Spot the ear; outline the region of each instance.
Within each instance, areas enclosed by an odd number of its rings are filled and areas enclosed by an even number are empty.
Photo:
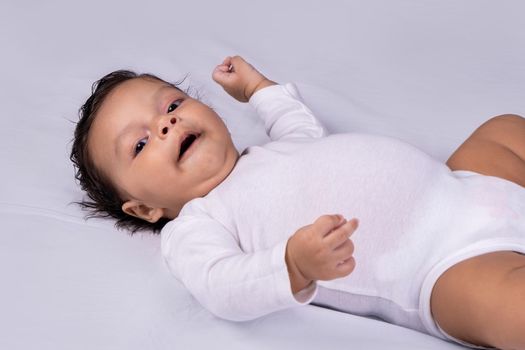
[[[149,207],[139,202],[134,200],[130,200],[125,202],[122,206],[122,211],[129,215],[136,217],[149,222],[154,223],[158,221],[164,214],[164,210],[161,208],[155,208]]]

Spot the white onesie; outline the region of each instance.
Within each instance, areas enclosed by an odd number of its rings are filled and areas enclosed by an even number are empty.
[[[459,261],[491,251],[512,250],[525,253],[525,188],[510,181],[469,172],[451,172],[448,167],[410,144],[394,138],[357,133],[327,135],[326,130],[303,103],[294,84],[271,86],[258,91],[249,101],[263,121],[271,143],[246,148],[227,178],[204,197],[193,199],[185,205],[177,218],[167,224],[162,231],[162,252],[170,270],[189,290],[202,305],[219,317],[235,321],[250,320],[281,309],[312,303],[359,315],[372,316],[446,339],[451,339],[438,328],[430,314],[430,297],[433,285],[444,271]],[[313,223],[322,214],[338,214],[359,219],[359,227],[351,238],[355,245],[356,268],[349,276],[331,281],[317,281],[296,295],[292,294],[285,259],[285,249],[288,238],[300,228]]]

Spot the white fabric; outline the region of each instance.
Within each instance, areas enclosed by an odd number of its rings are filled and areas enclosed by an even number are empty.
[[[250,2],[239,0],[203,1],[104,1],[30,1],[0,0],[0,106],[0,225],[0,349],[156,350],[187,349],[289,349],[316,350],[320,348],[383,350],[425,349],[429,350],[458,349],[462,347],[410,329],[313,305],[293,307],[242,323],[224,321],[207,312],[169,273],[160,256],[160,237],[144,233],[130,238],[125,231],[117,231],[109,219],[84,220],[85,213],[72,203],[83,198],[68,157],[78,109],[90,94],[91,84],[112,70],[124,68],[153,73],[173,82],[188,76],[181,87],[188,88],[216,110],[228,126],[238,150],[268,142],[264,127],[253,109],[230,98],[211,78],[211,70],[228,55],[240,54],[276,82],[295,81],[309,107],[331,133],[356,132],[395,137],[412,144],[443,162],[481,123],[498,114],[511,113],[525,115],[525,37],[523,27],[525,4],[522,0],[441,0],[437,1],[383,0],[326,2],[301,0]],[[319,288],[318,295],[328,290]]]
[[[237,321],[253,319],[281,309],[304,304],[312,301],[352,313],[382,318],[390,322],[442,337],[442,333],[437,331],[430,314],[430,292],[439,275],[453,264],[474,255],[497,250],[515,250],[525,252],[525,188],[506,180],[477,174],[466,176],[462,172],[457,177],[446,165],[405,142],[388,137],[354,133],[329,135],[312,113],[302,102],[294,84],[270,86],[256,93],[250,100],[263,122],[272,142],[246,149],[227,178],[203,198],[194,199],[184,206],[178,218],[166,225],[162,232],[163,254],[172,272],[195,296],[202,304],[219,317]],[[313,285],[296,300],[292,296],[284,255],[286,241],[298,228],[313,223],[320,215],[342,213],[346,218],[358,217],[360,224],[354,236],[356,269],[347,277],[329,281],[318,281],[318,286],[351,294],[336,297],[332,294],[322,294],[315,300],[317,285]],[[460,258],[450,259],[460,253]]]

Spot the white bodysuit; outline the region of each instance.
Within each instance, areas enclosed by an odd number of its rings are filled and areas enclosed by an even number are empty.
[[[410,144],[394,138],[357,133],[327,135],[326,130],[303,103],[294,84],[271,86],[258,91],[249,101],[263,121],[271,142],[245,149],[227,178],[204,197],[191,200],[182,209],[179,216],[162,229],[162,253],[172,274],[183,283],[202,305],[219,317],[235,321],[250,320],[281,309],[312,303],[359,315],[375,316],[393,323],[452,340],[436,326],[430,312],[430,295],[437,278],[452,265],[462,260],[491,251],[512,250],[525,253],[525,188],[506,180],[465,171],[453,172],[445,165]],[[329,281],[317,281],[293,296],[285,260],[285,249],[288,238],[300,228],[313,223],[320,215],[340,213],[348,219],[359,218],[359,227],[351,237],[355,247],[356,268],[349,276]]]

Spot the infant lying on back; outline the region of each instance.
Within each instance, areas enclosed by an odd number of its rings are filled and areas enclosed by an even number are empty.
[[[409,144],[393,138],[356,133],[327,135],[326,129],[305,105],[294,84],[279,85],[267,79],[239,56],[226,58],[213,72],[213,78],[235,99],[252,104],[263,122],[271,143],[249,147],[239,154],[223,121],[212,109],[189,96],[175,86],[151,75],[137,75],[128,71],[113,72],[101,79],[94,93],[82,108],[84,116],[77,126],[72,158],[78,168],[77,178],[92,200],[83,204],[96,212],[117,218],[119,226],[135,230],[149,227],[162,234],[162,251],[170,270],[208,310],[220,317],[232,320],[250,320],[278,310],[314,302],[359,315],[373,315],[393,323],[445,338],[432,317],[430,302],[432,288],[441,273],[458,261],[443,262],[465,247],[473,247],[470,256],[479,254],[479,242],[496,237],[494,231],[482,230],[501,219],[490,214],[493,201],[480,201],[481,193],[515,190],[510,182],[474,174],[461,178],[445,165]],[[504,237],[513,242],[520,239],[518,233]],[[440,264],[439,273],[432,269]]]

